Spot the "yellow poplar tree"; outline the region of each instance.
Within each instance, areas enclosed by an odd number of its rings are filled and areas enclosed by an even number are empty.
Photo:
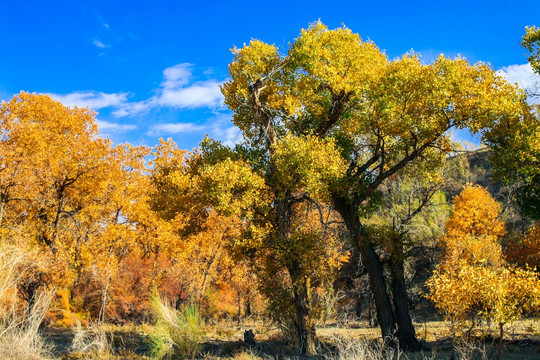
[[[243,133],[246,146],[265,155],[261,163],[268,164],[269,175],[275,170],[272,155],[282,139],[296,137],[307,142],[332,145],[339,157],[335,162],[343,165],[329,189],[331,203],[341,216],[369,274],[370,284],[377,308],[377,314],[383,338],[392,337],[397,330],[400,346],[417,349],[418,345],[405,300],[393,305],[387,289],[384,268],[374,242],[365,228],[365,220],[373,209],[382,184],[420,162],[418,176],[425,176],[437,170],[453,150],[448,134],[449,130],[467,128],[482,135],[483,140],[502,149],[507,144],[519,145],[523,139],[521,135],[533,121],[523,92],[496,74],[488,64],[471,64],[463,58],[451,59],[441,56],[430,64],[423,63],[419,54],[411,53],[390,61],[372,42],[365,41],[346,27],[330,30],[319,21],[302,30],[284,55],[274,46],[255,39],[241,48],[234,48],[235,57],[229,66],[230,79],[222,87],[225,103],[233,113],[233,122]],[[285,219],[289,211],[287,203],[294,200],[295,188],[280,194],[279,183],[267,181],[276,195],[274,203],[278,219]],[[316,176],[323,190],[327,176]],[[283,237],[288,237],[287,226],[279,228]],[[308,151],[311,146],[302,146],[297,151]]]
[[[437,270],[427,283],[430,293],[428,297],[452,324],[462,324],[466,321],[480,317],[492,320],[499,326],[500,345],[502,344],[504,324],[540,310],[540,281],[534,272],[509,266],[503,257],[502,249],[499,242],[504,234],[504,225],[499,218],[501,207],[484,188],[477,186],[468,186],[454,200],[451,216],[446,226],[446,233],[441,241],[444,248],[444,256]]]

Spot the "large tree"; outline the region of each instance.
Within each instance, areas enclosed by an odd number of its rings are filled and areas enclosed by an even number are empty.
[[[341,247],[331,211],[318,203],[329,199],[329,184],[344,168],[332,141],[308,137],[297,137],[290,135],[282,138],[271,145],[269,152],[248,145],[237,147],[234,151],[208,139],[203,140],[199,151],[184,155],[168,143],[163,143],[158,152],[153,177],[157,187],[155,208],[163,218],[169,218],[188,244],[190,240],[207,237],[213,230],[218,241],[206,240],[239,259],[251,262],[260,279],[259,289],[267,295],[271,313],[279,314],[278,320],[295,331],[301,352],[316,354],[315,333],[312,300],[312,289],[329,284],[336,269],[347,257]],[[212,219],[217,219],[221,229],[217,231],[209,228]],[[210,245],[207,250],[201,249],[199,253],[213,249]]]
[[[99,279],[103,291],[101,309],[104,310],[109,282],[119,258],[125,254],[141,233],[140,218],[136,218],[144,204],[144,179],[146,148],[126,146],[113,147],[109,141],[98,136],[95,113],[86,108],[69,108],[47,96],[22,92],[0,106],[0,242],[17,242],[17,245],[38,252],[45,265],[34,269],[20,284],[20,293],[31,302],[35,291],[42,285],[68,286],[79,280],[85,270],[92,268],[91,276]]]
[[[253,146],[272,154],[280,140],[287,136],[332,141],[346,167],[339,181],[334,181],[329,189],[333,205],[341,215],[367,269],[383,337],[390,337],[397,331],[401,346],[411,348],[417,345],[407,307],[402,304],[393,304],[388,292],[382,264],[374,242],[366,231],[363,220],[375,204],[379,188],[384,182],[413,164],[422,161],[417,174],[428,174],[445,162],[445,155],[453,150],[449,140],[448,130],[467,128],[487,139],[513,139],[514,130],[530,112],[522,93],[496,74],[490,66],[482,63],[471,65],[463,58],[452,60],[441,56],[430,64],[424,64],[418,54],[410,53],[391,61],[371,42],[366,42],[347,28],[331,30],[318,21],[302,32],[290,46],[286,55],[281,55],[277,47],[255,40],[240,49],[235,49],[235,60],[229,65],[230,79],[222,88],[227,106],[233,111],[233,121],[243,132],[245,140]],[[286,219],[293,197],[277,197],[276,206],[279,220]],[[284,235],[288,230],[282,227]],[[310,151],[307,147],[299,150]]]

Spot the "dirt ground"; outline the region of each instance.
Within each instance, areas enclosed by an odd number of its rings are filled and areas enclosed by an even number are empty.
[[[88,330],[43,328],[44,338],[52,345],[52,354],[54,358],[67,360],[74,359],[150,359],[148,340],[147,334],[152,330],[151,326],[118,326],[105,324]],[[275,325],[251,319],[241,324],[231,321],[222,321],[206,325],[207,332],[199,359],[230,359],[245,360],[268,359],[300,359],[294,346]],[[378,347],[380,335],[378,328],[369,327],[367,322],[350,322],[341,324],[332,323],[318,327],[317,332],[320,343],[320,356],[311,359],[341,358],[352,359],[351,354],[339,356],[340,346],[347,344],[353,348],[357,346]],[[435,320],[415,322],[417,336],[425,345],[425,351],[401,354],[399,359],[452,359],[455,354],[452,331],[448,324]],[[540,319],[525,319],[506,326],[502,359],[540,359]],[[487,324],[481,324],[472,330],[470,334],[475,346],[493,354],[496,350],[497,339],[492,337],[495,329]],[[253,330],[257,344],[249,347],[243,343],[243,334],[246,329]],[[85,338],[86,349],[80,345],[78,350],[73,349],[74,337]],[[466,352],[470,343],[460,345],[460,352]]]

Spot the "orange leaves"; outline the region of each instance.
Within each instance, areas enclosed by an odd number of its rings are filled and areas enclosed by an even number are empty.
[[[493,199],[486,189],[479,186],[469,186],[453,199],[452,214],[446,225],[446,234],[441,241],[445,251],[445,261],[454,262],[459,259],[465,259],[470,263],[477,263],[486,262],[490,264],[500,264],[502,260],[502,251],[498,242],[505,233],[503,221],[499,220],[501,205]]]
[[[527,232],[524,237],[520,238],[516,237],[511,238],[507,247],[505,250],[505,254],[508,260],[524,267],[536,268],[537,271],[540,270],[540,224],[536,223]]]
[[[94,265],[97,274],[106,268],[114,273],[116,257],[126,253],[127,249],[133,245],[134,234],[129,223],[132,217],[145,203],[143,197],[146,185],[142,179],[145,169],[144,157],[148,154],[148,149],[129,146],[120,146],[113,148],[109,142],[98,137],[93,112],[87,109],[69,108],[45,95],[38,95],[21,92],[8,103],[3,103],[0,110],[2,165],[4,171],[0,172],[1,214],[0,225],[9,225],[10,232],[1,240],[13,239],[14,229],[25,234],[23,246],[40,249],[43,257],[51,259],[47,283],[68,285],[84,267]]]

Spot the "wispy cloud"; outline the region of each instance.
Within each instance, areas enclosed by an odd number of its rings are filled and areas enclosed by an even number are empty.
[[[220,113],[216,112],[214,117],[210,118],[207,123],[210,129],[209,133],[214,139],[222,141],[225,145],[233,147],[241,138],[241,131],[238,127],[234,126],[232,122],[232,118],[231,114],[227,113]]]
[[[202,125],[197,125],[193,123],[166,123],[164,124],[156,124],[151,126],[149,130],[146,134],[149,136],[156,136],[189,133],[204,131],[206,127]]]
[[[164,79],[161,85],[164,89],[172,89],[184,86],[188,84],[192,76],[192,71],[191,69],[193,65],[189,63],[183,63],[167,68],[163,71],[163,75]]]
[[[51,93],[47,94],[67,106],[88,107],[95,110],[108,107],[117,107],[127,102],[128,93],[112,93],[108,94],[102,92],[90,91],[84,92],[76,92],[64,95]]]
[[[100,133],[115,133],[135,130],[137,129],[137,125],[127,124],[122,124],[110,122],[102,120],[98,120],[96,119],[95,121],[98,126],[98,129]]]
[[[214,79],[192,82],[192,64],[184,63],[167,68],[163,72],[163,80],[159,87],[156,91],[156,95],[146,100],[138,102],[123,104],[113,113],[114,116],[119,117],[129,116],[143,113],[157,107],[167,107],[184,109],[207,108],[219,108],[223,106],[223,97],[219,87],[223,83]]]
[[[107,45],[100,41],[100,40],[95,39],[94,38],[93,43],[96,47],[104,49],[105,48],[110,48],[111,46],[112,45]]]
[[[67,94],[48,94],[60,101],[65,105],[82,107],[87,106],[95,110],[108,107],[112,108],[112,115],[116,117],[123,117],[144,114],[155,108],[195,109],[200,108],[219,109],[223,108],[223,96],[219,88],[222,82],[212,79],[201,81],[192,81],[193,73],[192,64],[185,63],[166,68],[163,72],[163,79],[158,89],[155,90],[155,95],[145,100],[134,102],[128,102],[128,93],[106,93],[95,91],[86,91]]]

